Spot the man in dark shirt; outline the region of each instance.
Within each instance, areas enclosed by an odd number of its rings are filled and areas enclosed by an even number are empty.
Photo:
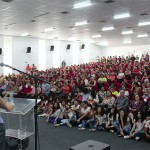
[[[120,111],[122,109],[127,109],[128,105],[129,105],[129,101],[127,97],[125,97],[125,91],[123,90],[120,91],[120,96],[118,96],[116,100],[114,105],[115,105],[118,111]]]

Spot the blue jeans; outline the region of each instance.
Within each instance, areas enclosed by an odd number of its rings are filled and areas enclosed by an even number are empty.
[[[134,137],[137,138],[135,137],[140,137],[140,138],[144,135],[144,131],[138,131],[134,133]]]
[[[104,130],[105,126],[104,122],[103,124],[97,126],[96,130],[100,131]],[[89,125],[91,129],[94,129],[95,122],[90,122]]]
[[[0,126],[0,150],[5,150],[5,127],[3,123],[1,123]]]
[[[56,118],[56,117],[51,116],[49,119],[50,124],[51,123],[55,123],[54,122]],[[60,118],[58,118],[57,121],[57,123],[60,123],[62,119]]]
[[[89,120],[82,120],[82,127],[84,128],[89,124],[85,123]]]
[[[131,128],[127,125],[123,128],[123,130],[124,134],[129,135],[130,135]]]
[[[119,125],[115,120],[112,125],[115,129],[116,133],[117,132],[121,129],[119,129]]]

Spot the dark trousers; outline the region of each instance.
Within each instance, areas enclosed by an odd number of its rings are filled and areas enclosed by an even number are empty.
[[[5,127],[3,123],[1,123],[0,126],[0,150],[5,150]]]

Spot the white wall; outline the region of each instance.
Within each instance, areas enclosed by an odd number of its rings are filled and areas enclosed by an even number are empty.
[[[12,37],[6,38],[2,36],[0,36],[0,48],[4,49],[4,43],[7,50],[7,41],[11,41],[11,54],[10,59],[12,59],[11,64],[8,64],[9,65],[14,67],[20,70],[25,71],[25,68],[27,64],[31,64],[30,65],[34,64],[36,65],[38,69],[42,69],[42,65],[44,70],[46,66],[46,68],[56,67],[60,67],[63,60],[65,60],[67,65],[68,66],[76,64],[80,64],[85,63],[96,61],[96,57],[98,56],[102,56],[101,51],[101,47],[98,46],[93,44],[84,43],[85,44],[85,49],[81,49],[81,45],[84,44],[82,43],[75,42],[61,41],[43,40],[35,38],[25,37]],[[4,55],[0,55],[0,62],[7,64],[8,60],[6,59],[4,63]],[[31,53],[26,53],[27,49],[27,47],[31,47]],[[70,44],[71,46],[70,50],[66,50],[67,44]],[[54,44],[54,51],[50,51],[50,46]],[[4,73],[3,68],[0,68],[0,74]],[[13,71],[13,73],[18,73],[15,71]],[[10,40],[5,40],[8,39]]]
[[[28,63],[31,64],[36,64],[34,65],[38,66],[38,49],[39,51],[38,47],[39,43],[37,39],[32,38],[18,37],[13,37],[12,40],[12,66],[19,69],[20,70],[24,71],[26,66]],[[26,53],[27,49],[27,47],[31,47],[31,53]]]
[[[150,52],[150,45],[138,45],[136,46],[129,46],[119,47],[115,47],[109,48],[111,47],[106,48],[102,48],[102,55],[107,57],[108,56],[113,56],[117,55],[115,56],[120,56],[124,55],[125,56],[133,54],[141,56],[139,55],[144,54],[146,54],[144,53]]]
[[[0,36],[0,48],[2,48],[2,54],[0,56],[0,63],[3,62],[3,58],[4,44],[4,40],[2,36]],[[0,75],[3,74],[3,67],[0,66]]]

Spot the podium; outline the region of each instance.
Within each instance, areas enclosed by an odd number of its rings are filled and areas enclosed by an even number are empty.
[[[16,139],[18,139],[20,141],[20,145],[22,145],[22,141],[28,138],[33,135],[34,135],[35,128],[34,123],[34,113],[35,99],[16,98],[15,98],[13,99],[14,103],[14,108],[12,112],[8,112],[4,110],[1,109],[0,111],[4,120],[5,125],[6,129],[6,136],[9,137]],[[20,149],[22,149],[22,146],[20,146]]]

